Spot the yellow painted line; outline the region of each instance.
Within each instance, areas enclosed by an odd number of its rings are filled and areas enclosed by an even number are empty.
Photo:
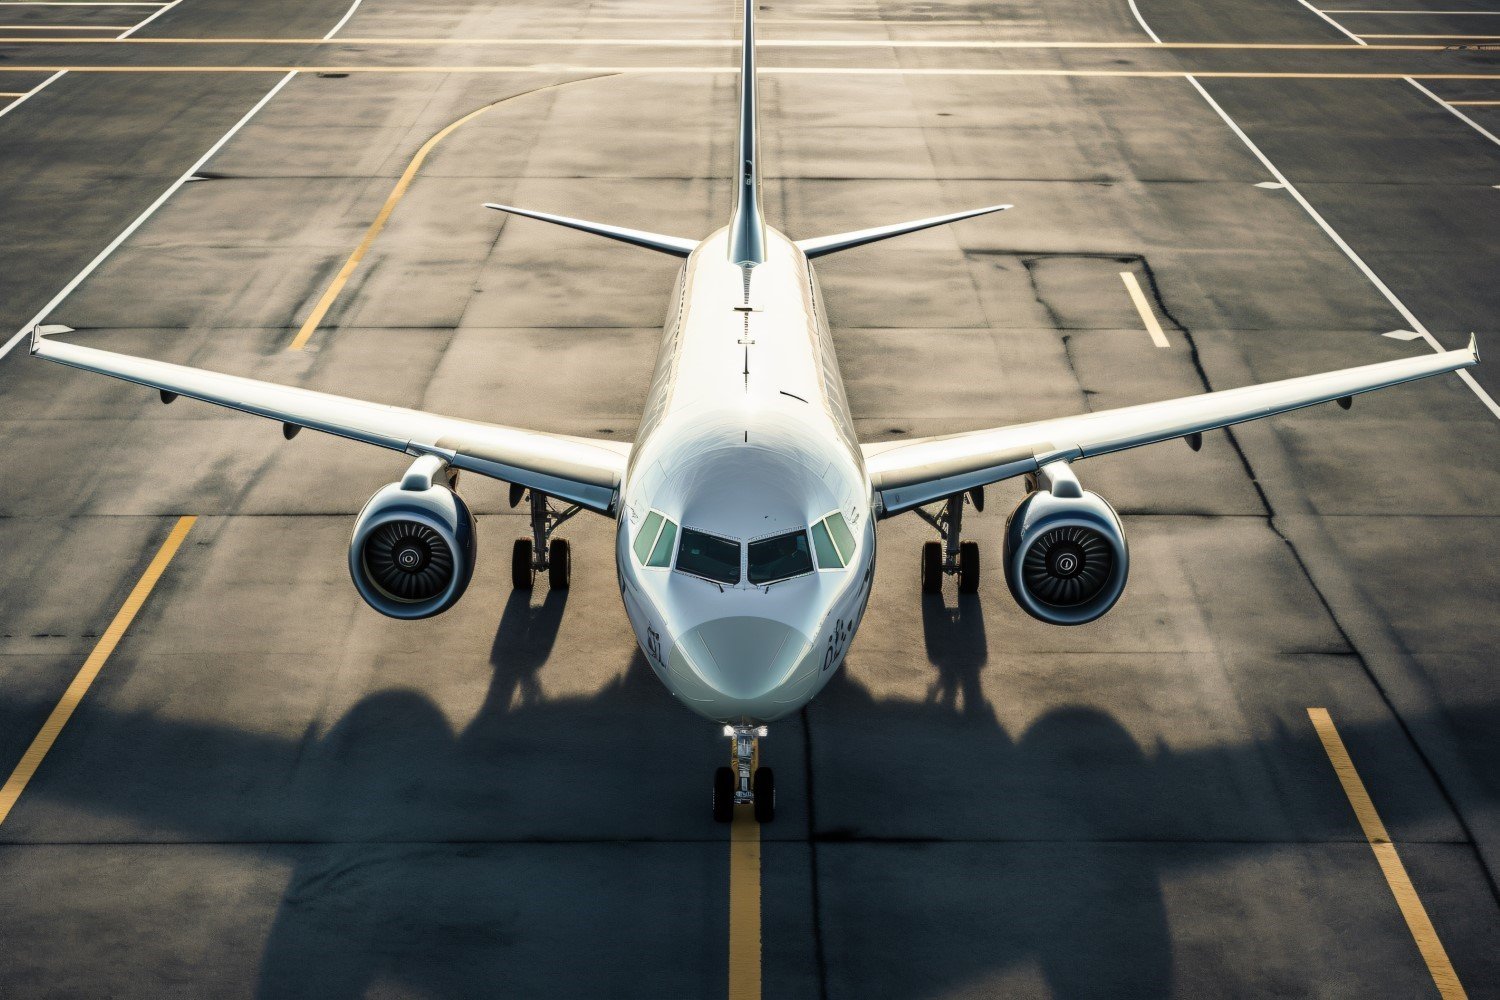
[[[1445,102],[1451,105],[1460,106],[1500,106],[1500,100],[1450,100]]]
[[[753,805],[737,805],[731,827],[730,864],[730,931],[728,973],[728,1000],[761,1000],[762,987],[761,936],[761,849],[760,828],[753,815]]]
[[[0,92],[0,98],[13,98],[26,96],[28,92]]]
[[[424,143],[412,159],[361,240],[316,305],[288,347],[289,351],[302,350],[310,339],[386,224],[397,205],[406,193],[429,154],[442,140],[463,125],[496,106],[527,94],[586,81],[574,80],[542,87],[520,94],[511,95],[481,107],[449,124]]]
[[[1384,39],[1447,39],[1470,40],[1491,40],[1500,39],[1500,35],[1435,34],[1366,34],[1359,37],[1363,38]]]
[[[1120,276],[1135,307],[1156,347],[1165,349],[1170,345],[1143,292],[1133,272],[1120,272]]]
[[[1403,915],[1440,995],[1445,1000],[1464,1000],[1467,996],[1421,901],[1329,714],[1325,708],[1308,708],[1308,713],[1359,823]]]
[[[0,64],[0,73],[44,73],[65,72],[97,74],[172,73],[239,73],[262,74],[308,73],[379,74],[565,74],[586,73],[600,75],[738,75],[738,66],[580,65],[545,63],[528,65],[416,65],[412,66],[232,65],[171,66],[167,65],[28,65]],[[1427,80],[1500,81],[1500,73],[1424,73],[1204,71],[1200,70],[1116,70],[857,67],[761,67],[759,75],[802,75],[1008,77],[1159,79],[1189,78],[1206,79]]]
[[[176,553],[196,520],[196,516],[182,516],[177,522],[145,571],[133,588],[85,662],[0,790],[0,824],[3,824],[42,762]]]
[[[121,31],[134,27],[130,25],[68,26],[44,25],[0,25],[0,31]],[[45,38],[30,37],[13,39],[0,39],[9,42],[38,43],[67,43],[72,44],[84,41],[114,41],[114,39],[85,39],[72,37],[51,39]]]
[[[1342,14],[1370,14],[1393,15],[1439,15],[1443,16],[1460,15],[1478,15],[1495,16],[1500,15],[1500,11],[1486,11],[1466,10],[1462,11],[1448,10],[1384,10],[1364,9],[1352,10],[1330,9],[1322,9],[1321,13]]]
[[[462,37],[290,38],[256,37],[134,37],[109,39],[37,38],[14,40],[40,44],[188,45],[301,46],[353,45],[366,46],[487,46],[693,48],[739,48],[738,39],[492,37],[476,38]],[[758,48],[986,49],[991,50],[1111,50],[1116,49],[1246,51],[1355,51],[1343,43],[1088,41],[942,40],[844,39],[758,39]],[[1361,51],[1440,51],[1443,45],[1379,45],[1363,47]],[[1445,38],[1454,36],[1368,36],[1364,37],[1422,37]]]
[[[410,162],[362,239],[329,286],[287,349],[294,352],[303,349],[386,224],[397,205],[404,196],[431,151],[446,137],[461,126],[502,102],[498,101],[482,107],[452,122],[425,142]]]

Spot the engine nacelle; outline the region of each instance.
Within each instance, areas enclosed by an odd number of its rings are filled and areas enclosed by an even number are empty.
[[[1078,625],[1096,620],[1112,608],[1122,593],[1128,576],[1129,554],[1122,527],[1114,509],[1099,495],[1084,490],[1065,462],[1046,466],[1036,475],[1039,488],[1024,498],[1007,520],[1004,551],[1005,575],[1011,592],[1021,608],[1036,619],[1055,625]]]
[[[447,465],[437,457],[425,456],[416,460],[400,482],[389,484],[377,492],[364,507],[355,524],[349,551],[349,564],[352,580],[363,599],[378,612],[397,619],[419,619],[445,612],[463,596],[474,569],[477,552],[477,525],[471,510],[454,489]]]

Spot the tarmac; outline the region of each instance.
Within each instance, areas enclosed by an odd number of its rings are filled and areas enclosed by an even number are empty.
[[[709,818],[710,776],[727,742],[658,683],[637,649],[616,593],[610,521],[574,518],[572,589],[511,591],[508,543],[527,529],[500,484],[468,477],[460,488],[480,514],[481,560],[467,595],[450,613],[418,624],[382,619],[348,582],[347,537],[364,500],[406,467],[401,456],[257,420],[29,359],[20,340],[0,364],[0,780],[21,764],[61,701],[75,706],[0,825],[0,994],[9,997],[1339,997],[1500,996],[1500,364],[1222,431],[1079,464],[1080,479],[1116,505],[1132,546],[1132,580],[1116,609],[1089,627],[1053,629],[1018,610],[1000,573],[1001,530],[1024,487],[1001,483],[964,523],[987,559],[979,595],[920,595],[917,550],[933,532],[913,515],[882,521],[874,596],[844,669],[802,714],[773,726],[760,752],[778,770],[778,817],[759,834],[758,900],[757,979],[730,963],[750,938],[731,918],[732,833]],[[1470,13],[1325,13],[1293,0],[1028,0],[948,4],[823,0],[760,5],[762,141],[770,222],[799,239],[1006,201],[1015,209],[830,257],[817,265],[861,439],[930,435],[1119,406],[1463,346],[1472,329],[1495,358],[1500,307],[1500,12],[1473,0],[1373,0],[1334,8]],[[630,441],[640,418],[675,261],[480,207],[491,200],[696,239],[728,221],[735,101],[734,3],[500,4],[313,1],[183,0],[163,7],[0,5],[0,93],[0,145],[0,339],[43,321],[78,343],[497,423]],[[1373,836],[1308,709],[1326,709],[1389,840]],[[345,263],[375,233],[303,350],[288,350]],[[160,574],[123,636],[109,628],[139,580]],[[1156,347],[1121,275],[1133,275],[1168,346]],[[83,694],[66,694],[103,643],[119,640]],[[164,569],[151,562],[185,516],[196,518]]]

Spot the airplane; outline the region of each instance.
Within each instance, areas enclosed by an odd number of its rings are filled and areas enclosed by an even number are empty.
[[[509,505],[528,504],[531,534],[512,545],[512,585],[524,592],[544,571],[552,588],[568,587],[572,557],[557,528],[581,511],[615,519],[618,582],[625,610],[646,661],[671,693],[730,737],[732,763],[714,774],[712,815],[726,823],[743,803],[762,824],[775,818],[775,772],[758,764],[758,744],[770,724],[805,706],[841,666],[865,613],[874,572],[877,521],[913,511],[937,531],[921,548],[920,589],[935,594],[952,575],[961,594],[978,591],[980,546],[962,536],[965,505],[983,510],[985,486],[1023,476],[1028,493],[1006,519],[1001,562],[1010,593],[1025,613],[1053,625],[1082,625],[1109,612],[1126,585],[1130,558],[1121,521],[1106,499],[1083,488],[1072,466],[1083,459],[1182,437],[1196,451],[1207,431],[1335,400],[1347,410],[1354,395],[1478,364],[1476,340],[1459,349],[1153,403],[937,437],[861,444],[856,436],[812,260],[889,238],[1010,208],[998,205],[819,238],[793,240],[767,224],[762,210],[753,0],[744,0],[733,206],[728,225],[697,241],[498,204],[485,206],[682,258],[641,423],[631,444],[463,420],[59,342],[33,329],[29,350],[37,357],[155,388],[164,404],[184,396],[279,421],[288,440],[306,428],[405,453],[415,459],[400,480],[377,490],[355,520],[347,561],[356,591],[376,611],[397,619],[422,619],[452,608],[469,585],[477,553],[477,520],[456,489],[461,471],[509,483]]]

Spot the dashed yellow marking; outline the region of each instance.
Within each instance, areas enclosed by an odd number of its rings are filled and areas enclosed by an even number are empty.
[[[1155,346],[1159,348],[1166,348],[1170,345],[1144,294],[1134,272],[1120,272],[1120,276],[1139,315]]]
[[[1467,996],[1421,901],[1331,718],[1325,708],[1308,708],[1308,713],[1359,823],[1441,996],[1446,1000],[1464,1000]]]
[[[165,570],[196,520],[195,516],[182,516],[177,522],[145,571],[133,588],[85,662],[0,790],[0,824],[3,824],[35,773]]]
[[[728,1000],[760,1000],[762,992],[761,935],[761,850],[760,826],[754,818],[752,805],[737,805],[731,827],[730,866],[730,931],[728,973]]]

